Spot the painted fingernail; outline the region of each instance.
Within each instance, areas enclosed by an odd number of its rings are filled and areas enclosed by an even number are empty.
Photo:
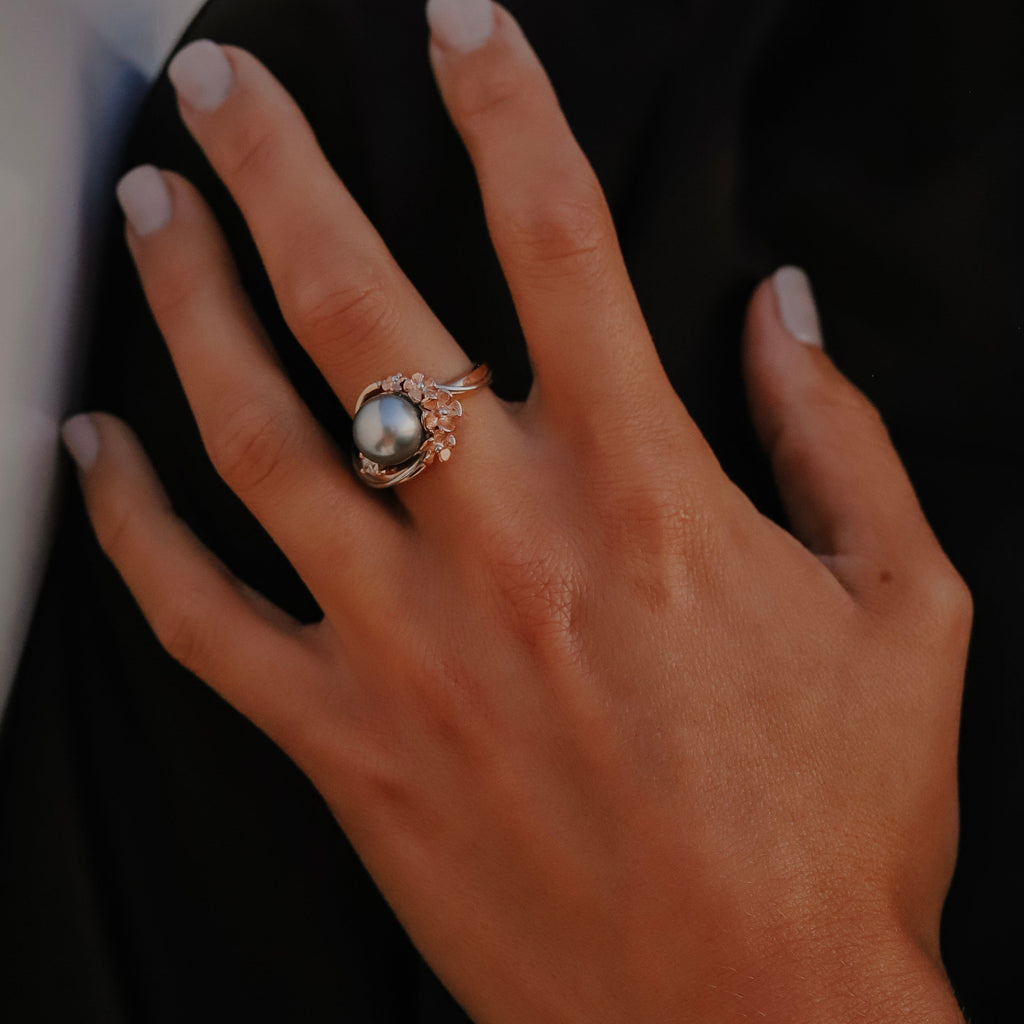
[[[192,107],[200,111],[210,111],[216,109],[226,98],[231,88],[233,76],[231,66],[220,46],[210,40],[202,39],[190,43],[177,53],[168,66],[168,76],[178,94]]]
[[[431,31],[436,41],[442,48],[465,54],[480,47],[490,38],[494,28],[494,12],[491,0],[428,0],[426,14]]]
[[[823,343],[818,313],[808,277],[802,269],[794,266],[784,266],[772,276],[783,324],[792,336],[803,343],[821,348]]]
[[[86,414],[80,414],[70,418],[63,424],[61,432],[65,446],[81,470],[88,471],[95,463],[99,450],[99,436],[90,416]]]
[[[172,203],[169,191],[158,169],[151,165],[141,165],[128,172],[116,185],[117,198],[127,219],[136,233],[141,236],[149,235],[167,224],[172,216]]]

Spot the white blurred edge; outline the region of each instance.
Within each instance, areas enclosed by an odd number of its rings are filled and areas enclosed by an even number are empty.
[[[59,422],[74,408],[77,392],[71,373],[91,310],[89,269],[99,252],[100,232],[108,216],[119,151],[144,92],[182,31],[201,5],[201,0],[0,0],[0,716],[4,710],[34,607],[50,544],[59,452]]]

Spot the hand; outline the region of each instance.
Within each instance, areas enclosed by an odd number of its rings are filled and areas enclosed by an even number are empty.
[[[298,624],[231,575],[174,514],[138,443],[123,422],[99,413],[67,428],[97,535],[167,650],[253,720],[295,760],[319,789],[418,947],[469,1013],[482,1024],[572,1022],[959,1020],[939,959],[938,921],[957,849],[956,745],[971,599],[930,531],[877,413],[819,349],[788,332],[770,281],[758,288],[750,307],[744,351],[752,412],[774,467],[796,536],[766,520],[726,477],[664,375],[627,276],[599,184],[572,137],[538,61],[505,9],[434,0],[431,57],[444,99],[477,169],[490,229],[529,344],[536,382],[526,404],[514,407],[485,389],[468,398],[454,458],[394,490],[395,503],[364,487],[290,386],[240,287],[225,242],[201,196],[180,176],[143,167],[120,185],[131,251],[216,469],[266,527],[304,579],[325,614],[317,625]],[[196,42],[172,66],[184,120],[246,216],[289,325],[350,413],[363,386],[398,370],[456,378],[472,364],[406,280],[323,156],[293,100],[248,52]],[[789,299],[809,298],[791,271],[778,280]]]

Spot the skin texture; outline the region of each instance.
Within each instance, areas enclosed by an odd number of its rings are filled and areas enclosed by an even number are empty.
[[[95,413],[100,455],[80,479],[97,536],[166,648],[278,742],[319,789],[418,947],[464,1007],[480,1024],[580,1022],[961,1020],[938,956],[939,915],[954,865],[957,835],[956,756],[960,697],[971,618],[971,597],[932,535],[876,411],[820,351],[787,333],[769,281],[753,294],[743,344],[750,406],[791,518],[792,535],[764,518],[726,477],[664,375],[629,282],[600,186],[565,123],[546,77],[511,16],[497,5],[495,34],[483,48],[460,54],[433,40],[430,55],[443,96],[477,169],[489,224],[529,344],[536,385],[522,407],[483,391],[468,398],[455,458],[395,490],[401,509],[365,488],[289,386],[238,283],[230,254],[204,201],[184,178],[164,172],[174,212],[166,227],[126,238],[216,468],[282,547],[324,610],[323,622],[304,627],[234,579],[174,514],[139,444],[123,422]],[[246,216],[289,324],[350,413],[364,384],[400,369],[422,369],[441,380],[464,373],[470,362],[409,284],[326,161],[295,104],[251,54],[225,46],[234,85],[221,107],[180,113]]]

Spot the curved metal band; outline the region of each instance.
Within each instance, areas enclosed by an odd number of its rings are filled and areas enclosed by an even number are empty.
[[[488,386],[492,382],[493,374],[486,364],[477,363],[471,371],[462,377],[447,383],[438,383],[438,387],[455,394],[467,393],[474,390]]]
[[[356,453],[353,459],[354,467],[360,479],[368,486],[375,489],[386,489],[411,479],[423,472],[428,467],[419,457],[404,469],[399,472],[385,476],[377,477],[372,476],[362,470],[358,454]]]

